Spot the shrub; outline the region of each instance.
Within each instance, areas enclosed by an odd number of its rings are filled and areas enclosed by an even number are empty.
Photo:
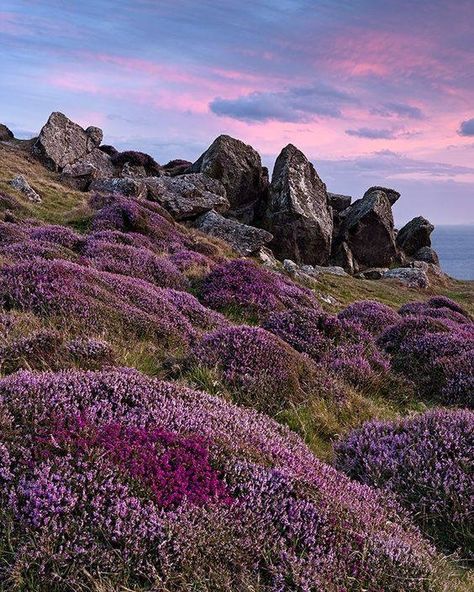
[[[75,325],[77,329],[87,334],[104,332],[139,337],[152,337],[167,345],[186,345],[195,334],[195,328],[209,330],[222,325],[225,320],[217,313],[206,309],[191,295],[164,288],[158,288],[145,281],[83,267],[70,262],[37,260],[0,269],[0,305],[9,310],[19,310],[32,312],[42,317],[53,318],[63,326]],[[193,319],[197,319],[199,326],[193,327]]]
[[[367,331],[376,336],[388,327],[397,323],[400,319],[399,315],[392,309],[386,305],[375,301],[368,300],[364,301],[357,301],[347,307],[338,314],[338,318],[352,321],[358,323]]]
[[[36,227],[31,230],[29,234],[30,239],[59,245],[70,250],[75,251],[81,247],[84,241],[84,238],[71,229],[63,226],[53,225],[43,225],[45,226]]]
[[[464,309],[448,298],[441,296],[434,297],[425,302],[415,302],[409,303],[401,307],[399,311],[400,315],[405,316],[409,315],[443,319],[457,323],[466,324],[471,322],[469,315]]]
[[[188,281],[172,262],[164,257],[159,257],[149,249],[93,239],[88,239],[82,251],[83,258],[80,263],[85,262],[99,270],[128,276],[143,279],[160,287],[165,287],[183,290],[189,287]]]
[[[142,166],[148,174],[158,174],[161,167],[151,156],[145,153],[137,151],[131,151],[117,152],[113,154],[108,154],[111,155],[112,161],[115,166],[121,167],[127,163],[133,166]]]
[[[315,296],[310,290],[298,286],[283,276],[269,271],[257,266],[249,260],[239,259],[223,263],[216,268],[205,278],[201,290],[201,298],[204,304],[218,310],[223,311],[236,309],[242,316],[254,317],[262,319],[270,313],[276,310],[292,309],[301,305],[320,309]]]
[[[429,584],[434,572],[435,553],[397,507],[369,487],[355,483],[315,458],[296,435],[252,410],[235,407],[218,398],[147,378],[132,370],[115,370],[98,372],[19,373],[0,381],[1,426],[0,465],[0,502],[5,518],[16,516],[0,534],[0,576],[7,584],[21,577],[40,589],[86,588],[91,579],[107,573],[111,588],[119,586],[187,590],[200,581],[203,591],[252,590],[264,586],[270,590],[372,590],[422,592],[435,588]]]
[[[68,249],[56,244],[49,242],[37,240],[31,240],[27,239],[20,242],[11,243],[0,247],[0,254],[12,262],[25,260],[38,259],[46,259],[50,260],[55,259],[73,260],[77,258],[76,254]]]
[[[410,510],[414,518],[426,532],[430,534],[443,549],[453,551],[459,545],[464,555],[471,553],[474,534],[471,498],[474,485],[474,478],[471,470],[474,460],[474,414],[467,410],[441,410],[428,411],[414,417],[394,422],[369,422],[350,434],[336,446],[336,466],[352,478],[369,485],[384,489],[395,495],[400,502]]]

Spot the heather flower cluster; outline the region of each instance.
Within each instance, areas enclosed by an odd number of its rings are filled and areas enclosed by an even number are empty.
[[[316,366],[307,356],[301,355],[276,336],[264,329],[244,326],[235,327],[231,326],[215,331],[204,336],[193,349],[191,363],[215,371],[222,382],[232,393],[236,402],[250,406],[273,415],[292,405],[304,403],[314,397],[326,397],[339,400],[344,399],[344,393],[337,383],[329,377],[324,369]]]
[[[373,335],[377,335],[390,326],[396,324],[400,319],[399,314],[386,305],[375,301],[368,300],[366,301],[358,301],[351,304],[338,314],[338,318],[354,322],[359,324],[367,331]]]
[[[201,300],[207,306],[220,311],[235,311],[246,317],[262,319],[274,311],[290,309],[297,307],[306,307],[319,309],[319,305],[315,296],[311,290],[298,286],[285,277],[262,268],[248,260],[238,259],[225,262],[214,269],[204,280],[201,289]]]
[[[395,422],[370,422],[347,436],[336,448],[336,467],[351,477],[363,483],[390,491],[409,510],[416,521],[444,550],[453,551],[460,547],[462,557],[472,555],[472,541],[474,536],[472,496],[474,491],[474,476],[472,472],[474,461],[474,413],[468,410],[449,410],[439,409]]]
[[[420,395],[426,399],[469,407],[473,406],[474,381],[473,377],[474,357],[474,326],[457,305],[444,298],[432,299],[426,303],[414,303],[401,308],[402,320],[388,329],[379,336],[378,343],[391,357],[393,369],[413,381]],[[459,315],[462,321],[457,320],[451,315]],[[444,312],[442,316],[437,315],[436,311]],[[432,309],[436,314],[431,314]]]
[[[129,369],[96,372],[19,373],[0,380],[0,503],[9,528],[0,530],[0,578],[7,583],[25,576],[39,587],[86,587],[88,577],[107,573],[111,586],[125,585],[133,589],[143,583],[150,588],[189,590],[199,578],[206,577],[206,590],[248,590],[257,588],[263,580],[268,590],[372,590],[422,592],[430,589],[437,556],[397,506],[376,491],[355,483],[316,459],[297,436],[256,411],[236,407],[210,395],[151,379]]]

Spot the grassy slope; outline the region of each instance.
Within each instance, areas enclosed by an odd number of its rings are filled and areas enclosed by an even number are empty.
[[[90,217],[86,194],[69,189],[60,183],[58,174],[47,170],[28,154],[28,142],[17,142],[14,147],[0,143],[0,190],[17,198],[26,208],[22,216],[37,218],[48,223],[68,225],[80,231],[87,228]],[[375,389],[367,392],[355,392],[345,408],[339,409],[323,398],[307,407],[296,408],[285,412],[279,419],[300,433],[318,456],[326,460],[331,458],[333,440],[342,433],[370,418],[390,418],[426,408],[426,403],[405,400],[396,393],[386,392],[382,394]],[[409,289],[392,280],[369,281],[323,274],[314,283],[313,287],[320,296],[331,296],[334,303],[329,305],[321,299],[322,306],[329,312],[336,312],[355,300],[374,299],[396,308],[409,301],[426,299],[435,294],[445,295],[457,301],[472,314],[474,314],[474,282],[451,280],[433,282],[428,290]],[[167,361],[170,352],[160,352],[152,342],[130,343],[117,339],[116,348],[120,364],[135,367],[148,374],[165,378],[169,378]],[[33,204],[24,200],[21,194],[13,189],[8,182],[17,174],[24,174],[31,185],[43,197],[43,204]],[[183,375],[177,378],[193,386],[228,397],[216,387],[212,376],[202,375]],[[473,572],[459,572],[459,586],[453,587],[453,591],[466,592],[474,588]]]

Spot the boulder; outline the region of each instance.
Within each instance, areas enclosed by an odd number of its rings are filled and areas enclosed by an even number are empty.
[[[325,185],[318,176],[314,167],[300,150],[289,143],[278,156],[274,167],[268,205],[265,217],[265,227],[275,236],[271,246],[276,255],[281,259],[293,259],[296,263],[317,264],[324,265],[328,263],[331,249],[333,222]]]
[[[390,204],[385,192],[377,190],[369,193],[352,204],[346,211],[340,227],[339,234],[336,241],[335,259],[340,258],[340,244],[346,243],[354,259],[359,267],[387,267],[396,259],[397,253],[395,241],[393,217]],[[341,260],[340,265],[347,269]]]
[[[93,180],[89,187],[89,191],[94,191],[99,193],[118,194],[129,197],[142,198],[146,198],[147,194],[147,188],[143,180],[128,178],[113,177],[115,178]]]
[[[429,286],[429,281],[426,270],[418,268],[409,267],[405,268],[398,268],[390,269],[383,274],[383,279],[394,279],[402,283],[411,288],[419,288],[424,289]]]
[[[191,219],[211,210],[221,213],[227,212],[230,206],[224,186],[218,181],[201,173],[193,173],[172,177],[161,177],[149,178],[145,180],[148,190],[148,199],[157,202],[169,212],[175,220]]]
[[[147,173],[145,167],[140,165],[133,165],[128,162],[126,162],[123,166],[119,176],[125,177],[136,178],[142,178],[147,177]]]
[[[353,274],[358,271],[358,267],[357,263],[354,259],[351,250],[346,242],[342,241],[337,244],[334,248],[331,258],[331,262],[336,266],[341,267],[350,274]]]
[[[268,172],[262,167],[260,155],[250,146],[241,141],[226,135],[220,135],[212,144],[187,171],[193,173],[203,173],[219,181],[224,185],[230,205],[232,217],[243,222],[250,223],[260,216],[259,206],[265,202],[268,192]]]
[[[337,212],[341,212],[350,206],[352,201],[352,197],[347,195],[339,194],[332,193],[328,192],[328,197],[330,206]]]
[[[340,276],[349,276],[346,272],[342,267],[338,266],[324,266],[314,265],[316,266],[308,265],[302,265],[300,268],[302,272],[303,272],[309,275],[316,276],[323,274],[335,275]]]
[[[11,131],[6,125],[2,124],[0,124],[0,141],[9,141],[13,139],[14,139],[14,135]]]
[[[110,157],[98,148],[94,148],[91,152],[74,163],[65,166],[61,174],[61,180],[70,186],[78,190],[84,191],[88,189],[92,181],[99,179],[106,179],[114,176],[115,170]]]
[[[33,202],[37,203],[41,203],[42,200],[39,194],[31,187],[26,179],[23,175],[18,175],[10,181],[10,185],[15,189],[22,193],[27,199]]]
[[[99,147],[103,139],[103,131],[99,128],[95,126],[89,126],[85,131],[93,143],[95,147]]]
[[[365,197],[373,192],[381,191],[385,193],[392,207],[400,197],[400,193],[394,189],[378,186],[373,186],[368,189],[365,193],[363,197]]]
[[[33,151],[44,159],[46,165],[54,170],[58,171],[62,170],[65,166],[73,164],[91,152],[98,147],[97,140],[102,137],[102,132],[97,128],[88,128],[89,133],[80,126],[69,119],[63,114],[59,112],[53,112],[50,116],[47,122],[43,127],[36,141],[33,146]]]
[[[211,210],[195,220],[194,227],[209,235],[223,240],[227,242],[240,254],[246,256],[258,251],[273,238],[271,234],[265,230],[240,223],[234,220],[225,218],[215,211]]]
[[[431,241],[430,236],[435,227],[428,221],[428,220],[421,216],[417,216],[410,221],[398,232],[396,239],[396,245],[408,255],[412,256],[423,247],[431,247]]]
[[[387,268],[369,268],[360,273],[355,276],[360,279],[373,280],[377,280],[382,279],[384,275],[388,270]]]
[[[439,258],[437,252],[433,248],[426,246],[418,250],[413,257],[415,261],[421,261],[435,265],[439,266]]]

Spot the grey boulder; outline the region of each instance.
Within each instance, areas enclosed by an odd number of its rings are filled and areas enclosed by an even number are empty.
[[[28,200],[37,203],[41,203],[42,200],[39,194],[31,187],[26,179],[23,175],[18,175],[10,181],[10,185],[15,189],[22,193]]]
[[[276,255],[281,259],[291,259],[299,264],[324,265],[328,264],[331,247],[333,222],[325,184],[320,179],[314,167],[302,152],[291,143],[282,150],[276,161],[273,172],[267,210],[265,216],[265,227],[275,236],[271,246]]]
[[[147,198],[157,202],[169,212],[175,220],[191,219],[211,210],[221,213],[229,211],[230,205],[226,195],[226,191],[222,183],[201,173],[195,173],[171,177],[165,176],[144,179],[149,193]]]
[[[417,251],[413,257],[415,261],[421,261],[435,265],[439,266],[439,258],[437,252],[433,248],[425,246],[421,248]]]
[[[119,194],[127,197],[146,198],[147,194],[147,188],[143,180],[139,179],[115,177],[115,178],[93,180],[89,187],[89,191],[94,191],[99,193],[114,194]]]
[[[387,267],[396,259],[397,253],[395,241],[393,216],[390,203],[385,192],[377,190],[369,193],[352,204],[344,213],[344,217],[341,223],[338,236],[335,245],[334,259],[346,269],[349,264],[345,265],[340,253],[341,245],[346,244],[345,249],[350,251],[354,267]]]
[[[409,267],[407,268],[398,268],[390,269],[384,273],[383,278],[386,279],[394,279],[404,284],[408,287],[426,289],[429,285],[429,280],[427,274],[424,269]]]
[[[435,227],[428,221],[428,220],[421,216],[417,216],[410,221],[398,232],[396,239],[396,245],[408,255],[412,256],[423,247],[431,247],[431,240],[430,236]]]
[[[65,183],[74,188],[83,191],[88,189],[92,181],[99,179],[107,179],[114,176],[115,170],[110,157],[105,153],[97,148],[94,148],[91,152],[77,161],[73,164],[66,165],[63,169],[61,175],[61,180]]]
[[[368,189],[365,193],[363,197],[365,197],[371,193],[377,191],[381,191],[385,193],[391,205],[393,206],[395,202],[399,199],[401,194],[397,191],[393,189],[379,186],[373,186]]]
[[[220,135],[212,144],[187,171],[193,173],[203,173],[221,182],[226,190],[232,217],[243,222],[251,223],[258,214],[259,205],[265,201],[268,191],[268,174],[262,165],[260,156],[255,149],[241,141],[226,135]]]
[[[256,252],[273,239],[272,235],[265,230],[240,223],[234,220],[225,218],[215,211],[211,210],[198,218],[194,223],[194,227],[209,235],[223,240],[230,244],[239,254],[246,256]]]
[[[88,154],[98,147],[102,138],[102,133],[99,128],[89,127],[87,131],[77,124],[73,122],[60,112],[53,112],[42,129],[33,147],[33,151],[44,159],[46,165],[56,171],[61,170],[66,166],[74,163]]]
[[[0,124],[0,141],[9,141],[13,139],[14,139],[14,135],[11,131],[6,125],[2,124]]]
[[[328,192],[328,197],[330,206],[337,212],[341,212],[350,206],[352,201],[352,197],[347,195],[339,194]]]

